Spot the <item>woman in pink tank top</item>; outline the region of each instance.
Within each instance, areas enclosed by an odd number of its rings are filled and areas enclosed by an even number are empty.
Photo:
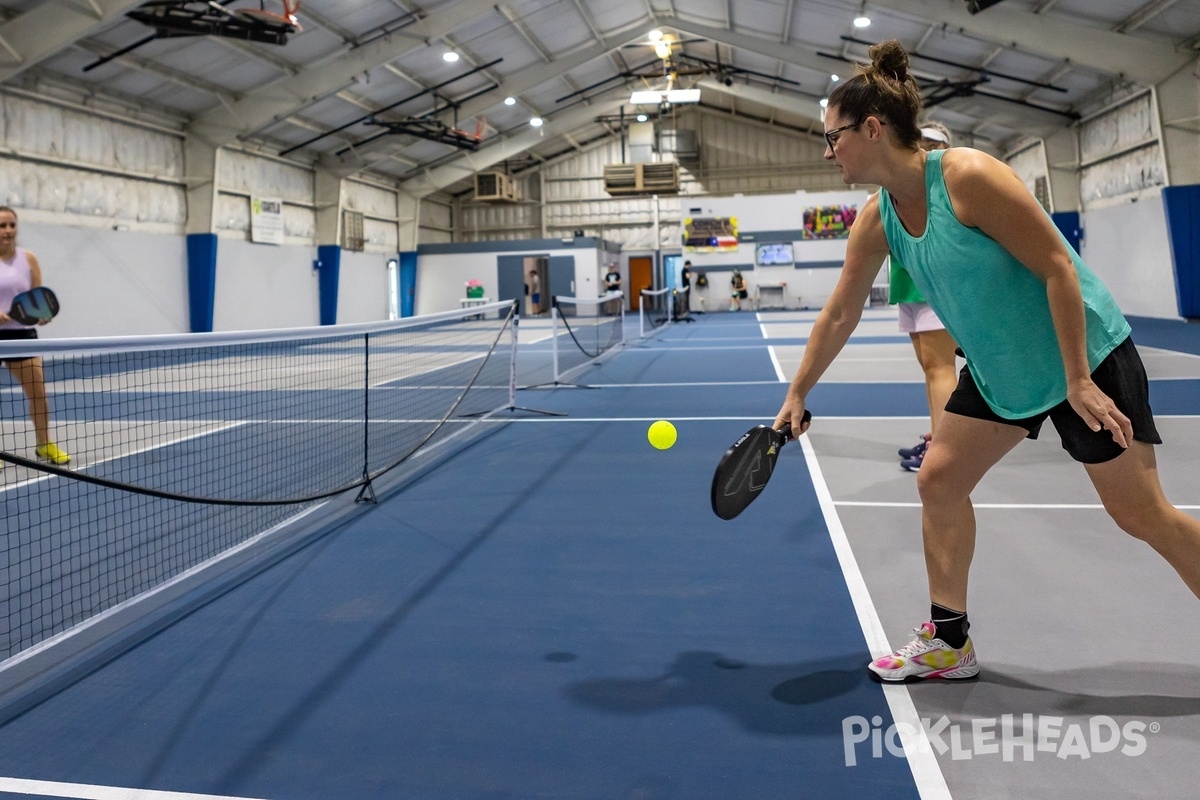
[[[15,295],[42,284],[40,266],[35,255],[16,246],[17,214],[12,208],[0,205],[0,310],[0,339],[28,339],[37,337],[36,328],[19,324],[6,314]],[[40,357],[5,359],[4,364],[20,383],[27,397],[36,437],[35,453],[39,459],[58,465],[69,463],[71,457],[50,439],[48,402],[46,396],[42,361]]]

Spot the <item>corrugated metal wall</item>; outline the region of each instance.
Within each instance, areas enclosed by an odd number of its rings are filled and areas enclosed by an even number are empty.
[[[838,173],[823,160],[824,143],[819,136],[779,129],[702,109],[680,115],[677,127],[696,131],[700,157],[698,163],[682,163],[680,196],[638,197],[611,197],[604,191],[603,166],[622,162],[621,141],[613,137],[543,166],[539,172],[518,178],[523,201],[512,205],[463,202],[461,223],[455,229],[459,241],[570,236],[576,229],[625,245],[627,249],[653,249],[677,245],[681,234],[680,218],[688,196],[772,193],[800,190],[835,190],[844,188]],[[673,154],[663,153],[662,160],[672,160]]]
[[[43,219],[58,218],[83,224],[119,227],[133,223],[150,230],[181,231],[186,215],[182,134],[163,128],[123,121],[55,103],[45,103],[5,93],[0,95],[0,203],[42,214]]]

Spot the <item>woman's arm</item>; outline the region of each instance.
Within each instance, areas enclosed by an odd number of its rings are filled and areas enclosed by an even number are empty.
[[[958,148],[947,152],[943,159],[943,172],[955,215],[965,225],[977,228],[1000,244],[1045,284],[1050,311],[1068,382],[1068,401],[1093,430],[1108,429],[1117,443],[1127,447],[1132,438],[1131,423],[1091,380],[1086,347],[1086,323],[1080,284],[1073,260],[1051,221],[1017,175],[1006,165],[982,152],[966,148]]]
[[[42,285],[42,277],[40,268],[40,264],[36,256],[31,252],[25,251],[30,270],[31,282],[31,288],[35,288]]]
[[[889,250],[878,207],[879,197],[877,193],[868,200],[852,226],[847,246],[847,253],[838,282],[829,300],[820,312],[809,337],[801,364],[790,386],[784,403],[776,419],[775,427],[780,428],[785,423],[791,423],[795,436],[803,432],[802,419],[807,395],[841,350],[856,327],[876,276]]]

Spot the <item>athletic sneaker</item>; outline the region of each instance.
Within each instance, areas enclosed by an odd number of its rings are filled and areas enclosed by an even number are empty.
[[[921,450],[918,454],[913,457],[901,460],[900,465],[905,470],[915,472],[919,471],[925,456],[926,450]]]
[[[902,448],[898,450],[898,454],[902,460],[913,458],[924,453],[928,446],[929,441],[929,437],[927,436],[922,438],[921,442],[910,448]]]
[[[979,671],[972,642],[969,636],[961,649],[953,648],[940,639],[936,638],[936,625],[931,622],[926,622],[914,630],[917,635],[915,639],[891,655],[881,657],[869,664],[869,669],[879,680],[889,682],[910,682],[934,678],[950,680],[962,680],[976,677]]]
[[[35,451],[38,458],[56,465],[63,465],[69,463],[70,459],[70,455],[56,446],[53,442],[37,446]]]

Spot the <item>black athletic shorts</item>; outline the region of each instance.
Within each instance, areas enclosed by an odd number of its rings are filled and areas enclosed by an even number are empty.
[[[16,328],[12,329],[0,329],[0,340],[15,340],[38,339],[37,330],[33,328]]]
[[[983,398],[968,368],[961,368],[959,383],[946,405],[945,411],[963,416],[1022,427],[1029,431],[1028,438],[1036,439],[1044,421],[1049,417],[1059,434],[1064,448],[1074,460],[1087,464],[1105,463],[1121,455],[1126,449],[1115,443],[1109,430],[1092,431],[1066,400],[1047,411],[1022,419],[1005,419],[994,412]],[[1155,425],[1149,401],[1148,380],[1141,360],[1131,339],[1127,338],[1108,355],[1091,375],[1095,383],[1131,421],[1134,439],[1149,444],[1162,444],[1161,439]]]
[[[0,341],[9,340],[21,340],[38,339],[38,334],[36,328],[14,328],[10,329],[0,329]],[[32,356],[24,358],[8,358],[2,360],[4,361],[22,361],[32,357]]]

